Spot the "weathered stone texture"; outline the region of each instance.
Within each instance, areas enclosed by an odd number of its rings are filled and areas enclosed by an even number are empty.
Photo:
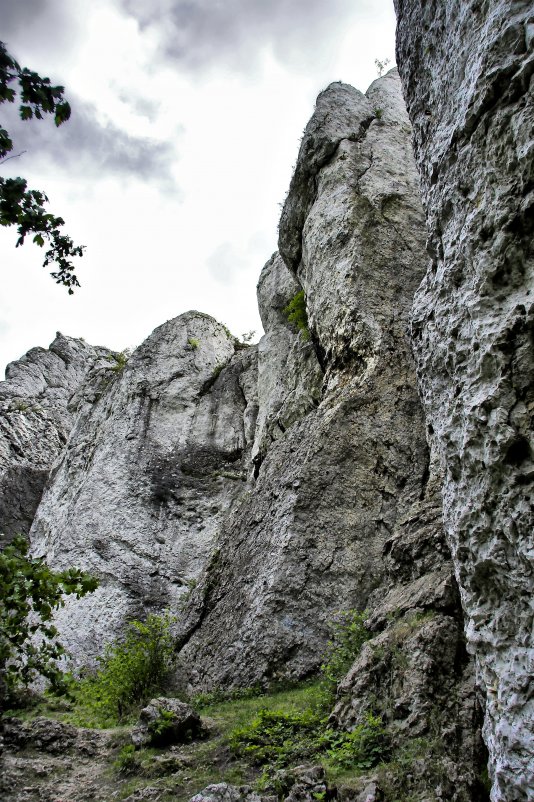
[[[414,292],[424,272],[424,223],[410,143],[410,128],[401,99],[399,77],[393,72],[376,82],[365,96],[347,85],[333,84],[320,95],[314,116],[307,127],[280,227],[280,245],[286,261],[297,273],[293,278],[277,255],[266,266],[259,281],[259,300],[266,333],[259,345],[259,403],[255,477],[222,529],[216,555],[192,599],[183,633],[183,670],[194,688],[250,684],[267,679],[302,677],[319,667],[328,636],[328,625],[337,609],[365,608],[372,599],[386,596],[390,586],[383,550],[401,523],[417,504],[425,506],[429,456],[408,336],[408,318]],[[441,592],[445,608],[456,606],[450,564],[441,565],[439,551],[426,585],[418,573],[414,586],[404,583],[404,609],[435,607]],[[281,310],[301,287],[305,292],[311,335],[309,342],[291,328]],[[440,538],[440,509],[430,525],[434,542]],[[401,596],[390,602],[402,607]]]
[[[82,406],[66,452],[41,503],[31,531],[33,553],[45,556],[54,569],[76,564],[100,577],[100,586],[95,593],[73,603],[69,599],[56,618],[63,641],[78,665],[101,653],[104,643],[121,633],[127,620],[167,608],[179,612],[182,598],[189,593],[210,554],[221,517],[242,488],[254,431],[256,376],[256,355],[254,347],[235,352],[235,341],[221,325],[207,315],[191,312],[163,324],[136,350],[124,367],[109,364],[106,373],[93,377],[81,393]]]
[[[397,55],[410,117],[428,222],[431,264],[415,302],[413,332],[423,397],[444,471],[444,515],[467,619],[468,648],[476,654],[480,680],[487,697],[486,740],[489,748],[494,800],[534,800],[534,704],[531,688],[534,665],[532,594],[533,590],[532,497],[534,478],[532,415],[534,409],[533,302],[534,151],[533,128],[534,19],[532,3],[506,0],[427,2],[419,0],[397,0],[398,26]]]
[[[62,452],[75,419],[75,404],[68,405],[74,393],[78,389],[92,365],[104,359],[112,353],[106,348],[94,348],[81,340],[58,334],[48,349],[34,348],[19,360],[8,364],[6,371],[6,380],[0,383],[0,548],[16,534],[28,534],[50,470]]]

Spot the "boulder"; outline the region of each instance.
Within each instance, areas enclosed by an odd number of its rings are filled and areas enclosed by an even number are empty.
[[[149,704],[141,710],[138,722],[131,734],[131,740],[136,748],[148,745],[165,745],[188,742],[203,735],[202,723],[199,715],[191,706],[176,699],[160,697],[151,700]]]

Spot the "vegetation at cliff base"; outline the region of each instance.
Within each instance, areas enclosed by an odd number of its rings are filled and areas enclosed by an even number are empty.
[[[28,556],[29,547],[24,537],[18,535],[0,554],[0,698],[12,694],[18,686],[30,684],[38,676],[44,676],[56,692],[66,692],[65,676],[58,665],[58,661],[66,652],[57,638],[58,632],[52,621],[54,612],[64,605],[64,595],[75,595],[77,599],[95,590],[98,584],[95,578],[75,567],[59,572],[52,571],[42,559]]]
[[[97,670],[80,681],[72,683],[72,690],[75,700],[75,708],[71,720],[83,726],[101,727],[114,726],[132,717],[154,696],[162,691],[175,660],[174,641],[171,630],[174,619],[168,613],[161,616],[149,615],[144,622],[130,621],[124,638],[107,645],[103,656],[98,658],[99,666]]]

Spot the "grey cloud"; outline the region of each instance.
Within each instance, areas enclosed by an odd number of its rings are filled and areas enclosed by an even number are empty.
[[[128,175],[165,184],[171,189],[170,166],[175,158],[175,151],[170,143],[132,136],[111,123],[104,125],[98,121],[94,107],[90,104],[68,94],[73,110],[71,119],[57,129],[51,119],[35,120],[23,122],[18,118],[15,104],[2,108],[2,121],[12,137],[14,145],[13,155],[26,150],[23,161],[17,160],[17,170],[23,171],[23,164],[56,166],[76,174],[93,175]]]
[[[325,49],[325,45],[337,30],[341,31],[346,21],[354,12],[356,0],[281,0],[189,0],[154,0],[150,4],[144,0],[117,0],[124,10],[135,17],[141,26],[159,29],[166,55],[180,62],[184,68],[194,70],[222,64],[241,71],[254,69],[259,49],[269,45],[280,60],[303,65],[317,63]],[[365,0],[359,4],[361,10],[369,4]]]
[[[40,71],[40,61],[50,51],[66,52],[75,48],[81,32],[81,26],[76,18],[75,9],[63,0],[0,0],[0,18],[1,22],[0,39],[6,43],[9,51],[22,65]],[[50,76],[55,82],[62,82],[55,76]]]

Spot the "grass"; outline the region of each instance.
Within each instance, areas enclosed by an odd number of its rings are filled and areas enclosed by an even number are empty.
[[[339,615],[332,627],[332,637],[322,670],[324,677],[296,685],[263,690],[259,687],[199,694],[190,701],[201,715],[211,734],[206,739],[165,749],[134,749],[129,743],[129,728],[114,729],[116,736],[112,751],[108,757],[110,778],[118,790],[118,798],[125,798],[140,788],[156,787],[163,801],[184,802],[204,787],[212,783],[250,784],[262,791],[278,794],[279,777],[302,763],[322,764],[330,781],[355,777],[389,757],[388,743],[381,719],[372,715],[351,733],[334,730],[327,722],[333,704],[337,677],[361,648],[368,636],[364,623],[364,613],[350,611]],[[44,715],[77,724],[90,713],[99,713],[83,706],[43,698],[30,712],[29,716]],[[119,715],[120,723],[131,723],[124,715]],[[121,677],[128,669],[121,660]],[[93,687],[90,682],[84,688],[89,693]],[[105,659],[115,658],[115,651]]]

